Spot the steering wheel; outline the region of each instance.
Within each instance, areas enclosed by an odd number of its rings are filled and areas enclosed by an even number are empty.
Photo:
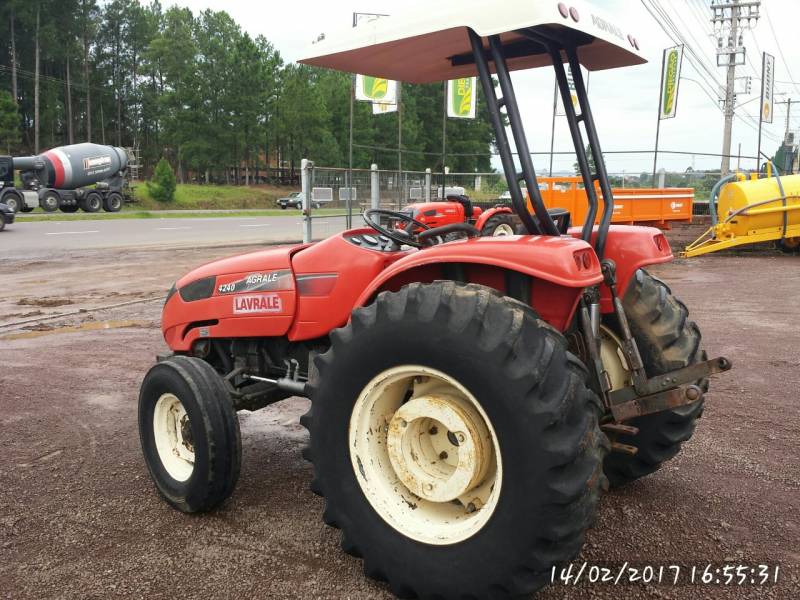
[[[449,241],[448,237],[454,234],[464,234],[467,238],[480,237],[480,230],[471,224],[467,223],[454,223],[429,229],[418,234],[419,241],[426,245],[432,245]]]
[[[427,225],[420,222],[407,214],[396,211],[384,209],[369,209],[364,212],[363,217],[366,224],[379,233],[387,237],[400,245],[409,245],[418,248],[423,248],[423,243],[413,231],[417,227],[423,230],[427,230],[432,229]],[[405,228],[401,229],[390,229],[381,225],[379,221],[372,217],[386,216],[390,218],[399,220],[407,224]]]

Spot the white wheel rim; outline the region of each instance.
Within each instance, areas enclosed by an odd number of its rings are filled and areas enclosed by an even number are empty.
[[[386,370],[369,382],[357,399],[351,416],[349,432],[350,457],[357,480],[368,501],[385,522],[405,536],[424,543],[442,545],[458,543],[475,535],[488,521],[496,508],[501,491],[502,463],[497,436],[485,412],[473,395],[456,380],[440,371],[416,365],[405,365]]]
[[[509,236],[514,235],[514,231],[512,227],[505,223],[501,223],[503,224],[498,225],[494,231],[492,235],[496,237],[499,236]]]
[[[195,459],[194,447],[190,437],[189,420],[185,409],[179,399],[171,393],[166,393],[161,395],[156,404],[153,415],[153,425],[156,448],[162,464],[169,475],[174,479],[181,482],[188,480],[193,471]]]
[[[605,326],[600,326],[600,355],[603,366],[609,376],[612,391],[616,390],[632,385],[632,375],[622,350],[623,344],[622,340],[613,332]]]

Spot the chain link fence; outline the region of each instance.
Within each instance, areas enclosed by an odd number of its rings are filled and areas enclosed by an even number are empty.
[[[348,228],[362,226],[361,214],[370,207],[400,210],[411,203],[434,200],[454,194],[466,194],[477,206],[509,202],[508,187],[504,174],[498,172],[446,173],[431,170],[399,172],[395,169],[353,169],[318,166],[306,161],[302,179],[310,193],[310,203],[303,220],[305,239],[318,240]],[[710,191],[721,176],[719,166],[720,154],[659,151],[655,180],[653,176],[653,153],[642,151],[614,151],[605,153],[612,188],[692,188],[694,192],[694,215],[708,214]],[[575,167],[569,168],[575,153],[554,152],[553,177],[575,177]],[[533,153],[537,174],[542,180],[539,186],[560,185],[556,180],[548,184],[549,153]],[[731,158],[731,170],[755,165],[754,156],[735,156]]]

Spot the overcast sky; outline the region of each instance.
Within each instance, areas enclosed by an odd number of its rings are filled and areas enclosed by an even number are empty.
[[[640,66],[592,73],[590,78],[589,93],[603,150],[652,150],[655,139],[661,57],[663,49],[674,44],[639,0],[593,0],[611,13],[622,12],[634,27],[649,62]],[[225,10],[251,35],[262,34],[274,44],[286,61],[295,60],[318,34],[351,25],[353,11],[398,14],[398,3],[385,0],[305,0],[301,2],[258,2],[238,0],[175,0],[175,4],[189,7],[196,12],[206,9]],[[732,153],[736,154],[740,142],[743,155],[755,156],[757,144],[758,98],[760,91],[761,51],[775,55],[776,102],[790,98],[798,104],[792,111],[791,130],[800,130],[800,46],[797,42],[800,7],[798,0],[762,0],[762,15],[753,31],[744,35],[749,64],[737,69],[737,75],[753,77],[751,94],[738,96],[737,105],[753,100],[736,110],[741,119],[734,120]],[[720,153],[722,145],[723,116],[718,103],[714,102],[696,81],[710,78],[708,74],[699,75],[684,57],[676,118],[662,121],[659,148],[665,150]],[[530,144],[534,151],[549,151],[554,76],[549,68],[512,73]],[[716,41],[711,35],[709,0],[659,0],[697,52],[703,55],[721,84],[726,80],[724,70],[716,67],[715,49]],[[786,104],[778,104],[773,124],[764,124],[762,149],[772,155],[783,136],[786,125]],[[652,170],[652,155],[616,157],[608,155],[609,170],[635,172]],[[682,171],[693,164],[691,157],[662,155],[658,167]],[[556,124],[555,150],[569,150],[572,142],[562,116]],[[718,168],[720,159],[697,156],[694,161],[695,168]],[[400,5],[404,11],[418,6],[424,11],[428,0],[406,0]],[[572,168],[573,156],[555,160],[554,171]],[[537,171],[546,170],[549,158],[535,157]],[[755,163],[742,160],[742,167],[749,168]],[[790,75],[779,50],[779,46],[791,71]]]

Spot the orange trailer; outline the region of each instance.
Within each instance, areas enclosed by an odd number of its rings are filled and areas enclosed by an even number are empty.
[[[694,188],[613,188],[614,206],[612,223],[634,225],[632,224],[645,224],[669,230],[671,222],[691,223],[694,194]],[[573,224],[585,221],[588,208],[588,203],[582,179],[578,177],[538,177],[543,200],[547,208],[563,208],[569,210]],[[595,222],[599,222],[602,211],[601,205]],[[598,185],[597,190],[597,197],[602,200],[602,194]]]

